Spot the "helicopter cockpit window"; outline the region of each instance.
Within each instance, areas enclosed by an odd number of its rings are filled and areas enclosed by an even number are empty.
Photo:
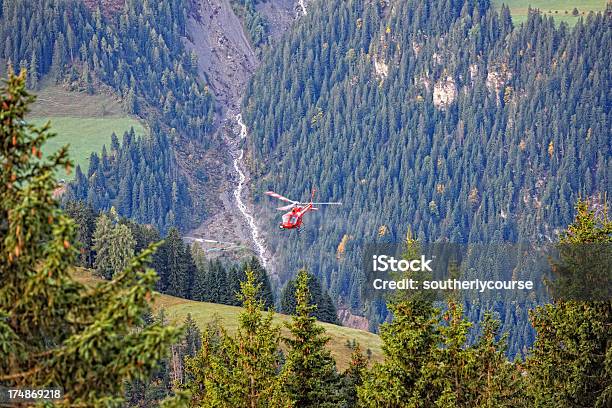
[[[284,214],[286,215],[283,215],[282,219],[283,223],[288,223],[290,220],[291,216],[288,214]]]
[[[295,224],[297,221],[297,217],[293,216],[290,220],[291,224]]]

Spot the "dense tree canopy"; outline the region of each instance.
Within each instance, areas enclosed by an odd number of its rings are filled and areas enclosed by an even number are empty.
[[[156,225],[164,232],[173,226],[182,226],[192,221],[187,210],[191,201],[184,177],[179,171],[170,141],[163,134],[159,134],[137,138],[132,130],[124,134],[122,143],[113,135],[110,153],[105,147],[100,155],[92,152],[89,169],[86,174],[77,166],[75,180],[70,184],[65,195],[65,200],[83,201],[98,210],[109,210],[113,206],[120,215],[130,218],[140,223]]]
[[[22,63],[29,68],[30,87],[34,73],[40,77],[51,73],[58,82],[75,88],[93,91],[93,85],[103,84],[111,86],[122,98],[129,112],[147,117],[151,108],[151,119],[161,114],[163,124],[195,138],[205,137],[211,129],[213,109],[212,96],[198,80],[197,71],[183,45],[183,39],[186,35],[186,22],[189,4],[186,0],[174,0],[162,2],[146,2],[128,0],[120,13],[103,15],[99,8],[92,12],[82,1],[68,0],[31,0],[21,1],[7,0],[2,3],[2,17],[0,21],[0,57],[17,65]]]
[[[579,20],[572,29],[534,12],[524,24],[513,28],[508,8],[493,9],[487,1],[331,1],[321,1],[267,55],[251,82],[243,102],[243,115],[251,136],[251,170],[259,179],[257,192],[272,189],[294,197],[304,196],[315,185],[322,199],[343,201],[342,208],[325,209],[307,220],[306,232],[300,239],[284,240],[279,232],[269,232],[269,242],[288,274],[306,264],[328,290],[359,314],[366,310],[373,321],[385,320],[387,309],[365,306],[360,297],[362,274],[361,248],[370,242],[399,242],[409,225],[422,243],[444,240],[457,243],[554,241],[556,232],[571,221],[572,207],[579,193],[589,196],[612,189],[609,91],[612,65],[610,13],[594,14]],[[523,308],[497,304],[503,330],[510,330],[509,354],[520,354],[533,338],[527,319],[528,302]],[[474,322],[482,317],[483,310],[466,309]],[[260,210],[270,218],[273,213],[262,205]]]
[[[171,228],[152,258],[151,267],[157,272],[159,279],[156,284],[156,289],[160,292],[184,298],[207,302],[238,306],[242,304],[239,298],[240,285],[246,278],[246,271],[251,270],[255,278],[256,284],[261,286],[258,296],[267,310],[275,310],[275,299],[268,274],[256,257],[249,258],[239,263],[222,259],[211,259],[197,243],[191,246],[184,242],[177,229]],[[109,279],[122,270],[122,266],[131,253],[138,253],[150,245],[161,240],[161,235],[155,227],[118,216],[114,206],[107,212],[102,211],[98,216],[90,206],[81,201],[66,201],[66,210],[76,223],[78,234],[78,248],[81,253],[79,264],[86,267],[93,267],[99,276]],[[321,288],[316,286],[317,302],[321,301],[323,311],[320,320],[336,322],[336,312],[330,298],[322,295]],[[287,309],[282,311],[291,314],[294,310]],[[285,296],[292,296],[285,291]]]
[[[120,215],[157,226],[164,232],[172,226],[183,228],[200,219],[185,211],[193,204],[184,177],[180,172],[175,150],[179,144],[194,141],[206,148],[212,146],[211,136],[213,125],[214,107],[212,95],[197,74],[197,66],[183,45],[189,3],[185,0],[157,2],[126,1],[121,12],[102,14],[100,9],[90,10],[79,0],[33,0],[21,1],[7,0],[2,3],[2,15],[0,19],[0,59],[29,69],[29,87],[36,89],[43,76],[69,89],[93,92],[110,87],[121,99],[127,112],[145,120],[150,134],[138,140],[132,132],[125,133],[121,145],[114,134],[111,145],[100,154],[92,154],[87,175],[78,169],[76,179],[67,193],[68,198],[86,201],[96,209],[109,209],[114,205]]]

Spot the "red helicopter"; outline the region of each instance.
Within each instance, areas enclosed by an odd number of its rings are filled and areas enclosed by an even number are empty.
[[[342,202],[323,202],[317,203],[313,202],[316,190],[313,189],[310,203],[305,203],[292,200],[272,191],[269,191],[265,193],[267,195],[289,203],[289,205],[277,208],[277,210],[285,211],[290,210],[282,216],[282,221],[279,226],[280,229],[288,229],[286,230],[296,229],[299,231],[303,223],[303,216],[309,211],[315,211],[319,209],[314,206],[317,205],[342,205]]]

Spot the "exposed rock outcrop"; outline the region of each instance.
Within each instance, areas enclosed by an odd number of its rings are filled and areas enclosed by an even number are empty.
[[[188,32],[189,38],[186,44],[187,48],[196,52],[198,58],[199,72],[209,83],[220,107],[225,109],[230,105],[236,106],[247,82],[257,65],[257,60],[254,52],[242,28],[242,23],[232,10],[229,0],[194,0],[194,10],[188,21]]]
[[[503,64],[497,68],[493,68],[487,73],[486,85],[490,92],[494,92],[498,94],[505,84],[512,79],[512,73],[505,64]]]
[[[377,78],[382,80],[386,79],[389,73],[389,67],[383,60],[379,60],[376,56],[373,59],[374,67]]]
[[[434,86],[433,93],[433,103],[437,108],[441,109],[445,109],[452,104],[455,100],[457,96],[457,87],[455,82],[453,78],[449,76],[445,78],[441,78]]]

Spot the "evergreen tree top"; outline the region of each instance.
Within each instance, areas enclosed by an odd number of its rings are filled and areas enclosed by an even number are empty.
[[[564,232],[560,240],[560,244],[577,244],[600,243],[608,243],[612,242],[612,221],[609,220],[607,214],[607,202],[604,202],[601,209],[597,209],[586,200],[580,199],[575,206],[576,212],[575,220]]]
[[[116,406],[122,402],[124,383],[137,379],[144,380],[155,367],[170,345],[179,338],[180,330],[155,324],[140,330],[134,330],[143,322],[157,277],[154,271],[144,267],[155,248],[155,244],[130,261],[128,266],[109,282],[103,282],[89,289],[74,280],[70,273],[77,256],[75,224],[64,213],[52,194],[57,185],[54,172],[62,168],[69,170],[72,166],[65,147],[43,160],[41,150],[45,142],[53,136],[48,124],[38,128],[23,121],[34,98],[25,90],[26,71],[16,75],[11,69],[0,99],[0,247],[0,383],[7,386],[20,387],[46,387],[61,386],[66,393],[59,406]]]
[[[289,345],[302,342],[305,337],[312,335],[315,339],[316,343],[322,345],[326,344],[330,337],[318,336],[326,331],[322,326],[316,324],[316,319],[313,315],[318,305],[310,303],[311,297],[308,285],[310,278],[306,270],[300,270],[296,278],[295,289],[296,307],[292,322],[286,324],[290,331],[295,337],[295,339],[287,339],[285,340]]]

